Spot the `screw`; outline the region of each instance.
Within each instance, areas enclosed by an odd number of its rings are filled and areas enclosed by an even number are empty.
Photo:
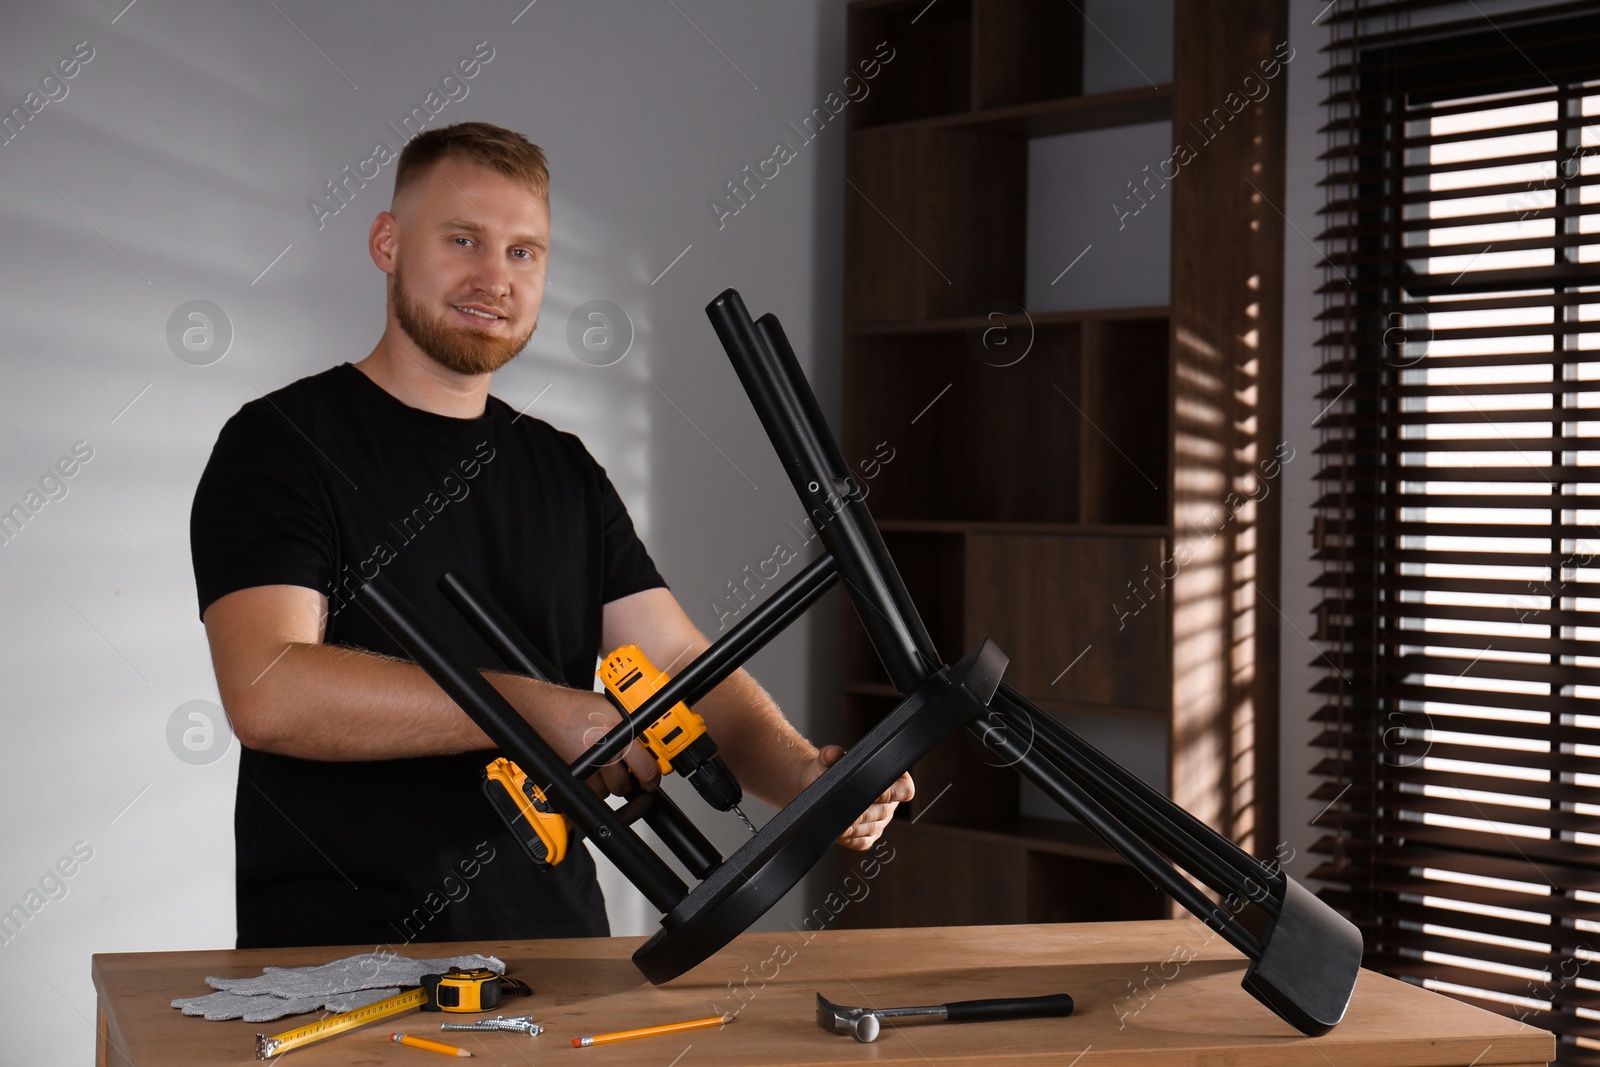
[[[440,1027],[442,1031],[501,1032],[525,1033],[529,1036],[538,1036],[544,1029],[532,1021],[532,1015],[508,1018],[501,1015],[491,1019],[479,1020],[473,1023],[461,1024],[442,1023]]]

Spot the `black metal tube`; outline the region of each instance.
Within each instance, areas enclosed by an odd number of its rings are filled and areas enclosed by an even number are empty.
[[[581,779],[616,759],[636,736],[679,702],[692,706],[710,692],[831,589],[839,577],[832,557],[826,554],[811,562],[752,612],[675,675],[643,705],[571,763],[570,774]]]
[[[909,693],[940,665],[940,660],[861,497],[777,320],[769,314],[754,323],[737,291],[728,288],[706,307],[707,314],[801,501],[839,567],[852,602],[892,682],[902,693]]]
[[[509,616],[466,574],[452,570],[441,576],[436,584],[442,593],[512,670],[540,681],[560,685],[566,685],[559,668],[551,663]]]
[[[635,784],[628,795],[624,804],[614,809],[618,819],[630,825],[638,821],[653,807],[656,793],[647,791]]]
[[[688,892],[683,880],[580,781],[571,778],[563,761],[479,671],[461,662],[443,638],[384,576],[379,575],[364,585],[356,601],[444,690],[502,751],[546,788],[558,809],[584,831],[653,905],[665,913],[675,907]]]
[[[636,783],[627,797],[627,802],[616,810],[617,817],[630,825],[642,819],[685,866],[696,879],[703,880],[723,862],[723,857],[697,827],[682,811],[663,788],[648,792]]]
[[[1038,727],[1104,777],[1104,790],[1109,793],[1126,792],[1128,805],[1135,803],[1149,810],[1153,832],[1159,832],[1169,840],[1194,841],[1241,878],[1266,878],[1274,883],[1282,878],[1282,874],[1214,830],[1163,793],[1080,737],[1020,693],[1002,681],[992,704],[1004,705],[1027,715]],[[1215,890],[1230,886],[1213,886]]]
[[[653,801],[644,809],[643,818],[645,822],[680,860],[695,878],[705,880],[723,861],[722,855],[662,789],[647,794]]]
[[[1260,959],[1262,946],[1252,934],[1185,878],[1176,873],[1163,858],[1080,786],[1060,767],[1049,761],[1041,751],[1002,730],[996,730],[982,718],[969,722],[966,728],[984,745],[1006,757],[1017,769],[1130,861],[1148,879],[1252,959]]]
[[[1273,915],[1277,913],[1278,903],[1270,891],[1277,881],[1264,876],[1258,881],[1232,867],[1215,851],[1213,839],[1224,840],[1208,827],[1203,835],[1187,833],[1169,821],[1159,809],[1148,805],[1114,783],[1092,757],[1101,755],[1085,743],[1086,753],[1065,742],[1078,739],[1063,727],[1061,736],[1045,728],[1045,713],[1007,702],[994,710],[1014,729],[1022,722],[1014,716],[1024,715],[1031,728],[1032,743],[1045,751],[1052,761],[1066,769],[1102,805],[1126,823],[1164,855],[1221,894],[1244,896]],[[1006,699],[997,693],[996,704]]]

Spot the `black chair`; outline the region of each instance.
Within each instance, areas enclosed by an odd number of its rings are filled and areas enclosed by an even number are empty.
[[[1306,1035],[1326,1034],[1344,1016],[1361,962],[1362,940],[1356,928],[1279,869],[1252,857],[1072,733],[1002,681],[1008,657],[987,639],[951,666],[941,662],[775,316],[751,319],[738,292],[729,288],[707,306],[708,316],[827,551],[752,611],[630,717],[568,766],[480,674],[447,647],[434,629],[380,575],[357,598],[382,626],[662,913],[661,929],[633,956],[651,983],[670,981],[715,953],[771,907],[812,867],[871,801],[945,737],[964,727],[999,765],[1011,765],[1251,960],[1242,985],[1256,998]],[[638,792],[616,810],[596,799],[583,780],[622,753],[638,732],[680,701],[693,705],[810,607],[840,579],[892,682],[905,700],[735,853],[724,859],[663,792]],[[548,675],[537,652],[486,596],[461,575],[448,573],[439,582],[445,594],[506,661],[533,676]],[[700,881],[692,890],[631,828],[642,818]],[[1190,877],[1218,893],[1220,904],[1192,883]]]

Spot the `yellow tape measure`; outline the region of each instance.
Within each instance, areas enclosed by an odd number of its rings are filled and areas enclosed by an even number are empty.
[[[428,990],[418,988],[390,998],[270,1037],[257,1033],[256,1046],[256,1059],[266,1060],[282,1053],[411,1009],[423,1006],[428,1001]]]
[[[452,967],[448,973],[424,975],[419,988],[270,1037],[257,1033],[256,1058],[262,1060],[414,1008],[435,1011],[471,1013],[492,1010],[500,1006],[502,996],[530,995],[532,990],[524,983],[483,968],[465,970]]]

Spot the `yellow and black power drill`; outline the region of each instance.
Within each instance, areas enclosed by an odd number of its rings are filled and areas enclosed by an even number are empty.
[[[675,771],[685,777],[715,810],[732,812],[754,833],[756,829],[739,807],[742,794],[740,784],[717,753],[715,742],[706,731],[704,719],[681,701],[642,732],[641,741],[654,757],[663,776]],[[607,698],[626,719],[645,704],[671,678],[655,668],[637,645],[621,646],[605,658],[598,673],[605,686]]]
[[[753,834],[756,829],[740,807],[742,788],[720,757],[701,717],[681,701],[643,731],[639,739],[655,759],[663,776],[676,770],[691,782],[704,799],[717,810],[734,812]],[[541,789],[529,779],[515,763],[503,757],[488,764],[484,771],[484,790],[533,862],[545,867],[557,865],[566,857],[571,830],[570,821],[555,809]],[[636,645],[624,645],[607,656],[597,674],[602,679],[608,699],[626,719],[646,703],[670,678],[656,669]]]

